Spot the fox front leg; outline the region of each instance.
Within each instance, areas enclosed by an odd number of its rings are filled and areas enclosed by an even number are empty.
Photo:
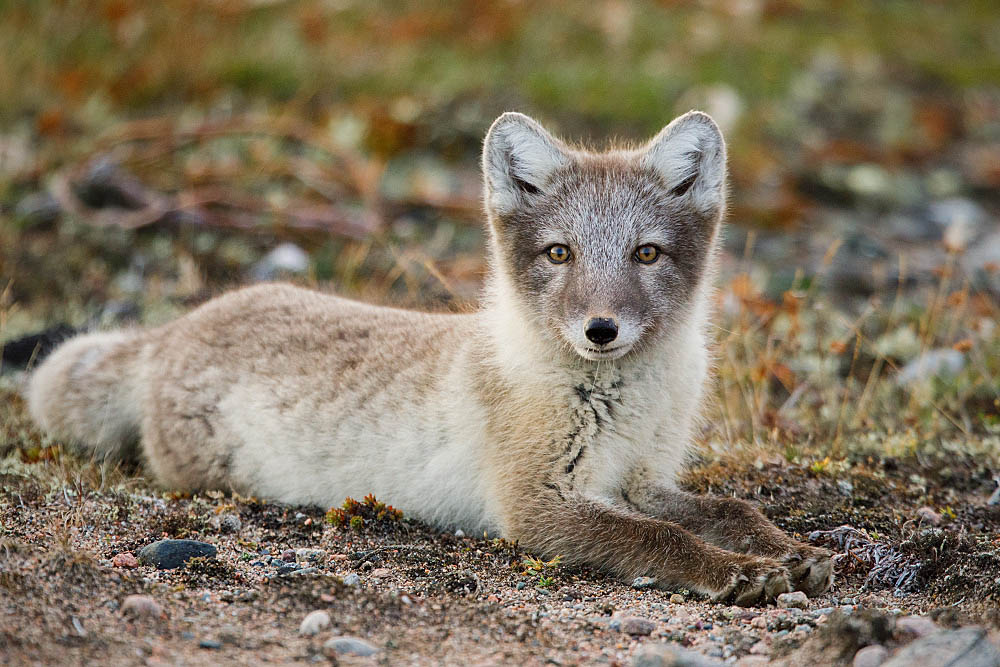
[[[824,592],[832,586],[833,572],[832,552],[808,545],[793,539],[770,521],[746,500],[696,495],[640,479],[623,492],[623,499],[635,511],[676,523],[712,545],[731,551],[776,559],[790,570],[792,586],[812,597]]]
[[[600,567],[626,580],[642,575],[653,575],[665,586],[684,587],[718,600],[745,606],[765,603],[790,590],[790,573],[782,563],[775,559],[729,551],[706,542],[679,525],[625,510],[600,501],[547,489],[539,494],[534,494],[534,502],[513,505],[519,509],[507,517],[507,533],[527,548],[546,557],[560,555],[569,562]]]

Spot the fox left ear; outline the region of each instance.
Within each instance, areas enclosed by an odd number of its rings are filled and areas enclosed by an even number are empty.
[[[493,124],[485,139],[482,159],[488,205],[499,214],[508,213],[520,206],[529,198],[543,191],[552,172],[567,163],[569,158],[564,145],[552,136],[538,123],[526,115],[514,112],[503,113]]]
[[[726,146],[720,130],[712,118],[703,112],[691,111],[675,119],[646,145],[642,159],[643,163],[657,171],[672,194],[679,197],[689,197],[695,208],[707,214],[716,212],[722,207],[725,196],[726,168]]]

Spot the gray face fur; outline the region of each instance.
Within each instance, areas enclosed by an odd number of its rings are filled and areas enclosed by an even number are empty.
[[[588,360],[620,358],[681,322],[695,300],[705,297],[701,285],[711,258],[725,199],[725,143],[716,125],[707,115],[693,111],[675,120],[643,148],[596,154],[568,148],[526,115],[506,112],[494,123],[486,138],[483,157],[487,208],[492,228],[494,269],[504,273],[530,323]],[[614,319],[619,333],[612,342],[598,346],[585,336],[586,322],[597,317]],[[652,244],[660,253],[656,261],[645,265],[635,258],[637,248]],[[549,260],[548,249],[557,244],[570,248],[570,260],[557,264]]]

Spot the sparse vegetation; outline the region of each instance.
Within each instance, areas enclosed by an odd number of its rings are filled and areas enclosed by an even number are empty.
[[[1000,238],[996,157],[1000,140],[1000,12],[987,0],[959,3],[635,2],[385,4],[304,0],[142,3],[131,0],[0,3],[0,333],[0,344],[51,328],[163,323],[226,288],[260,279],[283,279],[381,303],[454,311],[470,308],[479,296],[484,258],[477,157],[488,121],[510,107],[530,111],[570,138],[645,137],[677,112],[702,106],[723,122],[729,143],[732,193],[713,328],[717,373],[684,488],[752,499],[783,529],[841,551],[836,589],[813,607],[844,605],[931,613],[942,624],[997,623],[1000,501]],[[97,464],[35,430],[19,394],[20,368],[6,360],[0,368],[0,652],[23,662],[122,662],[317,658],[320,645],[295,634],[301,614],[327,607],[343,631],[376,640],[390,662],[445,662],[459,651],[484,661],[626,661],[643,641],[609,629],[613,615],[683,616],[659,590],[635,591],[597,572],[529,556],[504,539],[433,532],[371,496],[328,510],[285,507],[232,494],[179,495],[150,485],[140,468]],[[653,638],[708,651],[719,634],[736,656],[795,623],[763,614],[765,629],[689,598],[690,623],[661,622]],[[111,558],[165,537],[212,541],[220,556],[171,572],[113,567]],[[859,635],[823,655],[844,655],[870,641],[888,641],[891,622],[866,612],[860,625],[838,616],[822,636]],[[153,596],[166,608],[164,620],[126,624],[115,606],[133,592]],[[283,244],[302,262],[278,265],[270,254]],[[300,548],[323,550],[328,560],[296,563]],[[220,531],[222,514],[238,516],[238,533]]]

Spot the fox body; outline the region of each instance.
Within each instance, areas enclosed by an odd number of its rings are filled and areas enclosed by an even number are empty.
[[[105,458],[139,454],[158,482],[172,489],[230,489],[290,503],[330,506],[370,493],[435,526],[504,535],[535,551],[605,568],[623,577],[651,574],[664,586],[685,586],[715,598],[749,605],[793,588],[819,593],[831,584],[830,553],[793,541],[744,501],[693,496],[675,489],[674,478],[685,457],[710,365],[705,338],[717,239],[725,201],[725,144],[711,118],[694,111],[676,119],[645,146],[596,154],[566,146],[525,115],[508,113],[497,119],[484,141],[483,166],[490,239],[490,269],[484,305],[472,315],[428,314],[373,306],[286,285],[263,285],[226,294],[158,329],[85,334],[59,347],[31,376],[27,394],[31,415],[51,435],[84,444]]]

